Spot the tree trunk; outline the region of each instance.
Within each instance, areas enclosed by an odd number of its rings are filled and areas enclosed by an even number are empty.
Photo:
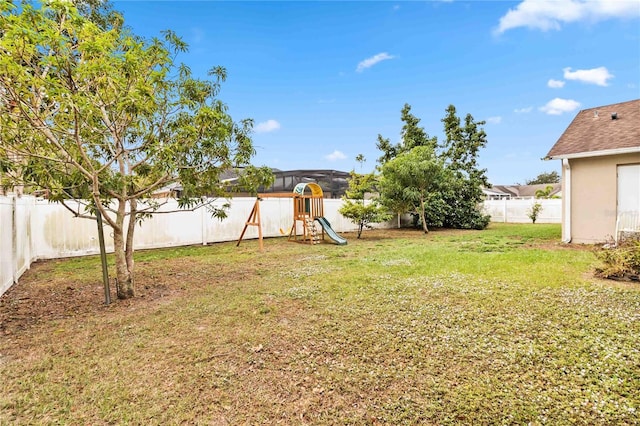
[[[421,203],[420,210],[419,210],[422,221],[422,224],[425,235],[426,234],[429,232],[426,221],[426,210],[424,205],[424,201],[425,200],[421,199]]]
[[[360,222],[359,224],[357,236],[357,239],[360,239],[362,231],[363,231],[363,222]]]
[[[117,287],[117,295],[118,299],[125,299],[132,298],[134,294],[133,277],[127,261],[127,257],[125,245],[124,227],[125,209],[126,201],[120,199],[118,209],[116,216],[116,225],[113,229],[114,253],[116,265]]]
[[[137,200],[132,198],[129,202],[130,206],[130,212],[127,232],[126,241],[125,254],[127,267],[131,276],[133,281],[134,264],[134,260],[133,256],[134,250],[134,235],[135,227],[137,219]]]

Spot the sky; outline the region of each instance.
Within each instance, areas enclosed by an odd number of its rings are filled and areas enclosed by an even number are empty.
[[[124,13],[125,22],[138,36],[159,37],[162,30],[171,29],[189,44],[189,51],[177,57],[202,79],[213,66],[225,66],[228,75],[219,95],[235,121],[251,117],[255,122],[253,138],[257,153],[252,162],[284,170],[317,169],[368,172],[374,169],[381,154],[375,146],[379,134],[397,144],[400,140],[402,106],[407,102],[427,133],[442,140],[445,109],[453,103],[461,119],[469,113],[478,121],[486,120],[487,145],[480,153],[479,162],[492,184],[521,184],[543,172],[560,171],[560,162],[542,160],[579,111],[640,98],[640,0],[456,1],[282,1],[114,1],[115,8]],[[360,153],[367,159],[363,166],[354,160]]]

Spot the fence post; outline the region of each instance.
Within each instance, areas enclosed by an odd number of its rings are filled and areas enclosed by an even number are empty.
[[[31,197],[29,205],[28,226],[28,238],[27,242],[29,249],[28,267],[29,269],[35,257],[34,254],[35,249],[34,248],[35,245],[33,240],[34,218],[36,214],[36,197]]]
[[[11,221],[12,239],[11,246],[12,244],[11,255],[11,264],[13,280],[13,283],[17,283],[18,279],[17,273],[18,269],[17,236],[16,211],[17,204],[15,194],[11,198]]]
[[[206,219],[206,206],[205,208],[204,206],[200,208],[201,214],[201,229],[202,245],[207,245],[207,231],[206,224],[207,226]]]
[[[507,197],[503,198],[503,223],[507,223],[508,222],[507,217]]]

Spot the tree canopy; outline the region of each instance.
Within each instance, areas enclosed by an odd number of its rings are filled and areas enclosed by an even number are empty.
[[[545,172],[541,173],[535,178],[530,180],[526,180],[525,183],[526,185],[545,184],[550,184],[559,183],[561,178],[557,171],[552,171],[550,172]]]
[[[427,208],[437,192],[438,184],[444,173],[443,163],[435,157],[432,149],[428,146],[417,146],[401,154],[385,163],[382,167],[382,175],[381,190],[383,198],[410,208],[410,211],[419,215],[425,233],[429,232],[426,215]]]
[[[403,124],[400,141],[396,146],[379,134],[377,146],[383,153],[379,160],[383,177],[382,191],[384,204],[395,213],[409,212],[416,213],[423,222],[423,230],[428,231],[427,224],[447,227],[469,229],[482,229],[486,227],[490,218],[483,214],[479,207],[482,197],[482,187],[489,185],[484,170],[478,167],[478,157],[480,149],[487,145],[486,134],[481,127],[485,122],[475,121],[471,115],[466,114],[463,125],[453,105],[449,106],[443,119],[445,139],[439,144],[436,137],[430,137],[423,128],[419,126],[420,119],[411,114],[411,105],[405,104],[401,112]],[[421,149],[410,156],[402,158],[419,146]],[[400,160],[390,167],[385,167],[396,159]],[[412,181],[421,188],[407,189],[413,186]],[[413,166],[407,163],[412,161],[418,162]],[[405,171],[410,171],[414,176],[407,175]]]
[[[349,219],[358,226],[357,238],[361,238],[362,232],[364,228],[371,228],[371,223],[379,223],[389,219],[390,217],[385,207],[380,205],[378,197],[373,197],[369,200],[365,200],[366,194],[373,192],[377,182],[377,178],[374,173],[368,173],[366,174],[356,173],[354,169],[350,174],[349,187],[343,199],[343,204],[339,211],[343,216]],[[363,155],[359,154],[355,160],[362,164],[365,160]]]
[[[0,0],[0,108],[6,112],[0,117],[0,158],[5,169],[12,169],[13,173],[2,175],[17,184],[46,189],[52,199],[63,203],[70,198],[88,197],[87,214],[98,209],[113,231],[119,298],[133,297],[133,237],[137,221],[154,212],[160,204],[151,197],[156,190],[173,183],[179,183],[183,189],[179,204],[183,208],[210,207],[213,215],[222,218],[225,210],[211,207],[212,197],[228,196],[228,188],[220,178],[222,172],[242,169],[242,181],[249,186],[268,183],[272,176],[269,169],[250,167],[250,160],[255,153],[251,138],[253,120],[234,121],[218,95],[227,71],[221,67],[212,68],[207,80],[195,78],[188,67],[175,61],[178,54],[187,50],[187,46],[173,31],[165,31],[160,38],[144,39],[129,32],[121,16],[98,3],[83,2],[79,10],[71,2],[60,0],[47,1],[38,7],[29,2],[17,6],[10,1]]]
[[[441,193],[443,202],[448,206],[448,210],[444,217],[443,225],[447,227],[466,229],[483,229],[488,225],[490,218],[481,211],[480,204],[483,199],[482,187],[490,187],[486,174],[486,169],[479,168],[478,161],[480,149],[485,147],[487,143],[487,136],[482,127],[485,123],[484,121],[476,121],[470,113],[466,115],[462,124],[454,106],[450,105],[446,110],[446,114],[442,121],[444,125],[445,140],[440,146],[439,156],[445,163],[447,168],[451,173],[451,178],[442,189]]]
[[[554,189],[553,185],[548,185],[543,189],[539,189],[535,191],[535,198],[539,199],[543,199],[560,198],[556,195],[551,195],[554,190]]]
[[[389,139],[378,135],[377,147],[383,154],[379,157],[378,162],[382,165],[388,161],[418,146],[426,146],[435,151],[438,138],[429,136],[419,124],[421,120],[417,117],[411,114],[411,105],[405,104],[401,111],[401,119],[404,124],[401,130],[401,141],[395,145],[391,143]]]

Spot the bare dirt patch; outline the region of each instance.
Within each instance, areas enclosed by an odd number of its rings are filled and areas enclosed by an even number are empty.
[[[49,326],[53,322],[67,318],[89,316],[125,310],[140,309],[169,300],[214,281],[238,279],[233,273],[220,274],[215,277],[205,274],[200,263],[188,258],[163,259],[160,270],[157,262],[139,262],[136,266],[136,297],[128,300],[117,300],[115,286],[111,278],[111,305],[106,305],[100,265],[96,262],[95,278],[87,279],[79,279],[70,274],[67,278],[53,272],[55,265],[66,260],[39,261],[33,264],[30,270],[21,277],[19,283],[10,288],[0,299],[0,335],[17,337],[28,333],[32,329]]]

